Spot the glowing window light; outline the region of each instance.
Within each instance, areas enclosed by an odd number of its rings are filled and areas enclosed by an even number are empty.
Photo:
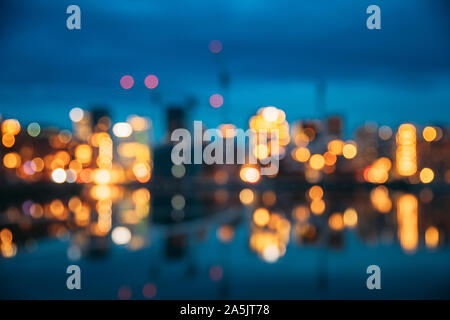
[[[72,121],[76,123],[81,121],[82,120],[84,116],[84,111],[80,108],[76,107],[70,110],[72,111],[69,112],[69,116],[71,120]]]
[[[253,220],[256,225],[260,227],[261,227],[265,226],[268,223],[270,219],[270,215],[268,210],[264,208],[259,208],[255,210],[253,214]]]
[[[156,88],[158,85],[158,78],[154,75],[148,75],[145,79],[145,81],[144,81],[147,88],[152,89]]]
[[[35,137],[36,137],[40,134],[41,130],[40,125],[36,122],[31,122],[27,127],[27,132],[30,136]]]
[[[358,216],[356,210],[352,208],[347,208],[344,212],[343,219],[345,226],[352,228],[353,227],[357,225],[358,220]]]
[[[430,248],[435,248],[438,246],[439,242],[439,232],[437,228],[433,226],[427,228],[425,234],[425,242],[427,247]]]
[[[123,226],[117,226],[112,230],[111,237],[113,242],[118,245],[124,245],[130,242],[131,238],[131,231],[127,228]]]
[[[355,144],[351,143],[346,143],[348,144],[345,144],[342,151],[343,155],[346,159],[353,159],[357,154],[357,148]]]
[[[241,203],[248,205],[252,203],[254,199],[254,193],[251,189],[245,188],[240,191],[239,196]]]
[[[275,107],[271,106],[263,109],[262,114],[263,117],[265,121],[272,122],[276,121],[279,115],[279,110]]]
[[[8,153],[4,156],[3,161],[4,166],[9,169],[17,168],[20,166],[21,162],[21,158],[19,154],[12,152],[14,153]]]
[[[113,132],[116,137],[123,138],[128,137],[132,134],[133,130],[130,124],[126,122],[118,122],[120,123],[116,123],[113,127]]]
[[[313,154],[309,160],[309,164],[312,169],[316,170],[320,170],[324,167],[325,163],[325,160],[323,156],[319,154]]]
[[[411,124],[403,124],[398,128],[397,138],[396,161],[396,165],[399,175],[404,176],[409,176],[413,175],[417,171],[416,148],[416,131],[415,127]]]
[[[67,175],[64,169],[60,168],[53,170],[51,177],[52,175],[52,180],[56,183],[63,183],[66,181]]]
[[[423,137],[426,140],[424,141],[430,142],[434,140],[437,136],[437,132],[435,128],[428,126],[426,127],[425,127],[422,133]]]
[[[433,181],[434,177],[434,173],[432,169],[428,168],[423,168],[420,172],[420,179],[422,183],[429,183]]]
[[[405,251],[412,252],[417,248],[418,242],[418,203],[417,199],[414,195],[410,194],[406,194],[399,197],[397,201],[397,211],[398,233],[399,238],[401,246]]]
[[[224,101],[223,96],[219,94],[213,94],[212,96],[211,94],[209,101],[211,106],[215,108],[218,108],[222,106]]]

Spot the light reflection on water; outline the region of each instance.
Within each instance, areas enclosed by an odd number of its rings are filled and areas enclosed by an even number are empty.
[[[449,229],[448,196],[426,188],[418,192],[390,190],[383,186],[350,191],[327,190],[318,185],[299,190],[282,191],[245,188],[233,190],[218,187],[213,190],[167,191],[99,185],[84,188],[78,195],[56,199],[22,201],[18,204],[2,206],[1,226],[2,256],[0,261],[1,297],[6,298],[303,298],[391,298],[448,297],[450,254],[447,243]],[[76,293],[65,289],[65,268],[70,264],[79,264],[83,272],[84,290]],[[381,265],[383,292],[372,293],[365,287],[366,269],[371,264]]]

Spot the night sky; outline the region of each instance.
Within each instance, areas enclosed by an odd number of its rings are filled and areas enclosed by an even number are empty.
[[[344,115],[347,135],[366,120],[395,126],[404,121],[413,121],[419,124],[450,124],[450,3],[444,0],[400,0],[392,1],[318,0],[314,1],[262,0],[193,1],[179,0],[157,1],[141,0],[125,1],[87,0],[65,1],[43,0],[36,1],[2,0],[0,6],[0,111],[4,117],[14,117],[26,122],[36,121],[61,127],[70,127],[68,111],[75,106],[86,108],[97,104],[109,106],[114,121],[123,121],[129,113],[135,113],[152,117],[158,138],[165,128],[164,117],[165,104],[183,102],[188,96],[194,96],[198,102],[189,119],[204,120],[209,127],[228,120],[244,128],[250,116],[261,106],[273,105],[286,110],[288,121],[321,116],[315,108],[316,84],[320,81],[326,83],[326,113]],[[382,30],[367,30],[366,25],[366,9],[371,3],[381,7]],[[81,7],[82,30],[66,29],[66,7],[75,3]],[[229,94],[223,92],[218,81],[217,57],[231,76]],[[224,93],[226,105],[214,110],[207,102],[212,93]],[[157,92],[145,88],[144,79],[149,73],[159,77]],[[224,44],[219,58],[208,51],[208,43],[215,38]],[[135,86],[126,91],[119,85],[120,77],[127,74],[134,76]]]

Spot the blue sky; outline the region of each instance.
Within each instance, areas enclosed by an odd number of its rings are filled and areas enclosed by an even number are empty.
[[[228,119],[240,126],[245,126],[250,115],[263,105],[273,105],[285,109],[289,121],[320,116],[315,109],[315,84],[323,80],[327,86],[327,113],[338,113],[344,116],[348,135],[358,125],[368,120],[393,125],[406,121],[421,123],[450,123],[450,5],[444,0],[353,1],[345,0],[289,1],[285,0],[169,1],[98,1],[5,0],[0,6],[0,113],[28,121],[38,121],[65,127],[69,126],[68,111],[75,106],[87,107],[95,103],[110,106],[114,121],[124,120],[130,112],[151,116],[158,136],[164,131],[164,105],[195,96],[199,102],[191,114],[191,120],[204,120],[210,127]],[[217,110],[208,106],[208,97],[214,93],[222,93],[218,80],[216,59],[208,50],[208,43],[216,38],[224,44],[220,58],[230,74],[231,86],[223,108]],[[82,14],[82,30],[70,31],[66,28],[66,7],[71,4],[79,4]],[[365,25],[367,8],[372,3],[381,7],[382,30],[368,30]],[[143,81],[147,74],[158,75],[161,104],[154,103]],[[130,90],[123,90],[119,84],[120,76],[130,73],[135,79],[135,86]]]

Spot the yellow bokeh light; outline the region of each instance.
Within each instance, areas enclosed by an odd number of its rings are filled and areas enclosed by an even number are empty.
[[[316,199],[312,201],[310,205],[311,213],[312,211],[315,215],[319,215],[323,213],[325,209],[325,202],[321,199]]]
[[[336,162],[337,160],[337,156],[334,154],[330,152],[326,152],[324,155],[324,161],[327,166],[333,166]]]
[[[344,146],[344,142],[341,140],[336,139],[331,141],[328,144],[328,151],[335,155],[342,155],[343,150]]]
[[[294,159],[300,162],[304,162],[308,161],[310,157],[310,150],[304,147],[300,147],[294,150]]]
[[[355,145],[351,143],[347,143],[349,144],[345,144],[342,151],[343,155],[346,159],[353,159],[357,154],[357,149],[356,145]]]
[[[3,134],[2,141],[3,145],[8,148],[12,147],[15,143],[15,139],[14,135],[9,134],[5,134],[4,136]]]
[[[348,208],[344,211],[343,220],[345,225],[350,228],[356,226],[356,225],[358,221],[358,216],[356,210],[352,208]]]
[[[0,241],[3,243],[11,243],[13,239],[13,235],[11,231],[9,229],[5,228],[0,231]]]
[[[253,220],[256,225],[262,227],[266,225],[269,221],[270,217],[269,211],[267,209],[263,208],[259,208],[255,210],[253,216]]]
[[[392,208],[392,202],[389,197],[389,193],[388,189],[384,186],[378,186],[378,187],[372,190],[370,194],[370,197],[372,205],[375,209],[382,213],[388,213]]]
[[[423,138],[428,142],[429,142],[433,141],[436,137],[437,136],[437,132],[435,128],[428,126],[426,127],[425,127],[422,133],[423,134]]]
[[[434,173],[432,169],[428,168],[423,168],[420,172],[420,179],[422,183],[429,183],[433,181],[434,177]]]
[[[92,149],[89,145],[85,144],[80,144],[82,145],[77,146],[75,150],[75,156],[78,161],[83,164],[88,164],[91,162],[92,156]]]
[[[6,119],[2,124],[1,128],[3,135],[10,135],[14,136],[18,134],[20,131],[21,127],[19,121],[15,119]]]
[[[314,186],[312,186],[309,191],[309,197],[314,200],[321,199],[323,196],[323,190],[320,186],[316,185]]]
[[[148,182],[150,179],[151,173],[150,166],[146,163],[136,163],[133,167],[133,172],[136,178],[139,182],[144,183]]]
[[[4,156],[3,161],[3,163],[5,167],[10,169],[19,167],[21,163],[21,158],[19,154],[15,153],[8,153]]]
[[[111,175],[109,171],[110,170],[104,169],[98,169],[100,170],[96,170],[94,174],[94,182],[98,184],[106,184],[110,182],[111,180]]]
[[[264,159],[268,157],[269,155],[269,149],[266,144],[258,144],[254,147],[253,152],[254,156],[258,159]]]
[[[397,212],[398,234],[401,246],[404,250],[410,252],[414,251],[417,247],[418,243],[418,203],[417,199],[414,195],[410,194],[406,194],[399,197],[397,201]]]
[[[325,163],[325,160],[323,156],[319,154],[313,154],[309,160],[309,164],[312,169],[316,170],[320,170],[324,167]]]
[[[428,228],[427,227],[425,234],[425,242],[427,247],[430,248],[436,248],[439,243],[439,232],[437,228],[433,226],[432,226]]]
[[[344,227],[344,221],[343,217],[341,213],[333,213],[329,218],[328,223],[331,229],[337,231],[339,231],[343,229]]]
[[[239,196],[241,203],[245,204],[247,205],[252,203],[254,199],[254,193],[251,189],[245,188],[240,191]]]
[[[261,177],[260,172],[257,168],[251,167],[242,167],[240,171],[240,175],[241,179],[245,182],[251,183],[255,183],[259,181],[260,177]]]
[[[32,160],[32,164],[31,164],[35,172],[41,172],[44,168],[44,162],[42,158],[37,157]]]

